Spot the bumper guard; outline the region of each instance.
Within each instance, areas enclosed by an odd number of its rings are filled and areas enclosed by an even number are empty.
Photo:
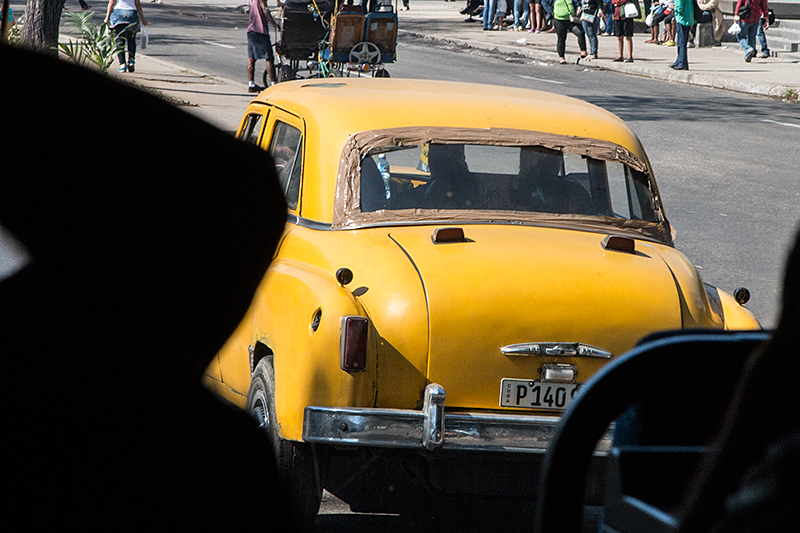
[[[366,446],[396,448],[438,450],[466,450],[523,453],[544,453],[556,430],[560,417],[551,416],[490,414],[461,412],[448,414],[444,412],[445,391],[439,384],[429,384],[424,391],[423,410],[332,407],[310,406],[305,408],[303,434],[303,440],[307,442],[345,446]],[[610,448],[613,430],[609,429],[598,443],[594,454],[606,455]]]

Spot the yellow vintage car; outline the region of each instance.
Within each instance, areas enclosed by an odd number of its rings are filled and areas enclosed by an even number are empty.
[[[673,247],[672,234],[646,153],[636,135],[615,115],[579,100],[538,91],[462,83],[395,79],[331,78],[280,83],[261,93],[247,108],[237,136],[272,153],[289,206],[285,231],[274,258],[244,320],[206,372],[206,384],[234,404],[253,413],[269,434],[301,514],[309,521],[317,514],[323,487],[359,511],[398,511],[438,496],[533,497],[538,465],[563,410],[592,373],[652,332],[684,328],[759,329],[759,322],[732,296],[702,282],[693,264]]]

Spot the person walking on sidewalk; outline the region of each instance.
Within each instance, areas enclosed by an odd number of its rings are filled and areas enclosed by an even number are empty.
[[[114,37],[115,44],[119,50],[118,59],[120,65],[119,72],[135,72],[136,36],[140,29],[140,25],[148,26],[143,13],[140,0],[109,0],[106,16],[104,22],[111,30]],[[126,45],[127,47],[127,62],[126,59]]]
[[[745,51],[745,62],[749,63],[756,54],[756,38],[761,18],[764,17],[764,30],[769,27],[767,0],[738,0],[736,6],[734,20],[739,23],[741,30],[737,37],[738,41]]]
[[[553,11],[554,26],[557,34],[557,51],[560,64],[566,64],[565,53],[567,32],[570,31],[576,36],[581,53],[581,57],[577,60],[587,57],[585,34],[579,20],[582,9],[578,3],[578,0],[555,0]]]
[[[675,0],[675,18],[677,23],[676,34],[677,56],[676,61],[669,67],[675,70],[689,70],[688,54],[687,49],[688,39],[690,30],[696,23],[694,15],[694,4],[695,0]]]
[[[268,78],[271,83],[276,83],[276,74],[274,64],[274,55],[268,30],[270,23],[276,28],[280,28],[272,16],[265,0],[249,0],[249,24],[247,30],[247,39],[248,61],[247,68],[249,92],[259,92],[265,89],[254,82],[256,62],[259,59],[265,59]]]

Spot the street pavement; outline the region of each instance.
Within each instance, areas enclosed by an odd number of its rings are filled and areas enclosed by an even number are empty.
[[[581,62],[575,67],[579,55],[575,37],[570,34],[567,40],[567,60],[571,65],[558,65],[555,34],[506,31],[484,31],[480,22],[468,23],[459,12],[465,5],[464,1],[411,0],[410,10],[398,12],[398,41],[481,54],[491,54],[512,58],[544,62],[555,68],[605,69],[626,74],[769,97],[780,98],[800,93],[800,65],[796,59],[778,57],[754,58],[751,63],[745,63],[743,49],[735,42],[724,42],[722,46],[689,49],[690,71],[675,71],[667,66],[675,60],[677,48],[645,43],[650,34],[639,32],[634,35],[634,63],[619,63],[611,61],[617,56],[617,38],[603,36],[599,38],[599,59]],[[211,73],[195,72],[179,64],[148,56],[143,50],[137,56],[137,72],[112,75],[158,92],[177,104],[226,131],[235,131],[247,104],[254,96],[248,93],[244,68],[241,79],[232,80],[219,77]],[[215,4],[235,7],[243,5],[242,0],[218,0]],[[397,53],[402,57],[402,46]]]

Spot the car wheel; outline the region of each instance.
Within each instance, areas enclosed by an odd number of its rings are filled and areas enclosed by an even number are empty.
[[[389,78],[390,76],[389,72],[386,69],[376,70],[374,77],[385,78]]]
[[[271,355],[260,360],[252,376],[247,399],[247,410],[267,434],[274,451],[278,469],[283,481],[287,486],[296,516],[304,529],[311,529],[320,507],[322,492],[323,457],[308,444],[283,439],[279,436],[274,400],[274,372]]]

